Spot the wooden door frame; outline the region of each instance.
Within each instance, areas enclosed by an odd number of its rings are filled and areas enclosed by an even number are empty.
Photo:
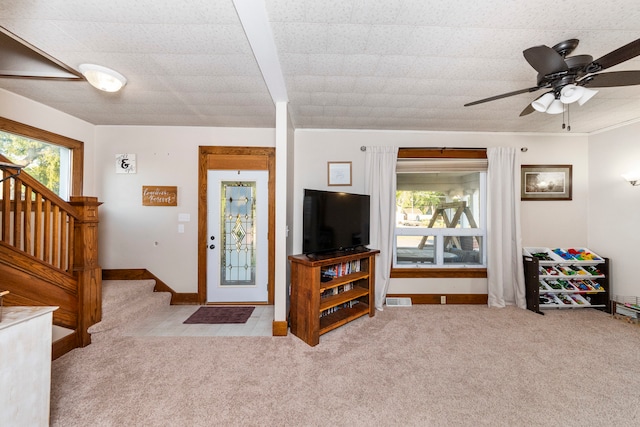
[[[272,305],[274,301],[275,261],[275,148],[269,147],[243,147],[221,146],[199,146],[198,175],[198,301],[201,305],[207,303],[207,256],[208,244],[207,215],[208,201],[207,182],[209,170],[268,170],[268,288],[268,299],[267,304]]]

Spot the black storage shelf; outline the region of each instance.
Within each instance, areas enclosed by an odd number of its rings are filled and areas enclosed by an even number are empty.
[[[523,257],[525,280],[527,309],[542,314],[542,309],[570,309],[593,308],[611,313],[611,286],[609,278],[609,270],[610,262],[608,258],[602,257],[596,262],[592,261],[586,262],[567,260],[550,262],[542,261],[531,255],[526,251]],[[579,271],[576,275],[562,275],[567,268]],[[600,274],[589,274],[585,267],[589,270],[595,267],[599,270]],[[561,287],[554,289],[550,284],[558,287],[558,283],[563,283],[569,282],[569,287]],[[541,302],[541,295],[546,302]],[[552,274],[547,274],[550,270]]]

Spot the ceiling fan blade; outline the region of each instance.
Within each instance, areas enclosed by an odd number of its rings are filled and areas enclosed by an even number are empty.
[[[587,72],[595,72],[612,67],[613,66],[621,63],[640,55],[640,38],[611,52],[592,62],[587,68]]]
[[[622,86],[640,85],[640,70],[634,71],[624,71],[604,73],[587,76],[583,81],[587,81],[582,86],[592,88],[613,87]]]
[[[498,95],[468,103],[464,105],[465,107],[479,104],[496,100],[516,95],[524,93],[533,92],[541,88],[537,86],[534,87],[523,89],[511,92]]]
[[[564,58],[553,49],[544,45],[529,48],[523,51],[523,54],[528,63],[542,76],[556,72],[569,70],[565,62]]]
[[[535,110],[530,102],[520,114],[520,117],[533,113]]]

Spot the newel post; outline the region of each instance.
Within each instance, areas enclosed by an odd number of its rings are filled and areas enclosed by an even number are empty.
[[[79,343],[83,347],[91,343],[91,336],[86,330],[91,326],[101,320],[102,312],[102,270],[98,263],[98,206],[102,204],[96,197],[74,196],[70,198],[70,204],[75,207],[79,217],[74,223],[73,270],[78,282],[78,331]]]

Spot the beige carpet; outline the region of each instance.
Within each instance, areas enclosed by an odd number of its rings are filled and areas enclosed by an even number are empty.
[[[489,309],[483,306],[423,305],[409,308],[389,308],[373,317],[360,319],[321,337],[320,345],[311,348],[296,337],[156,337],[140,338],[117,336],[69,353],[53,362],[51,416],[52,426],[470,426],[640,426],[640,328],[595,310],[549,311],[543,316],[515,308]]]
[[[92,343],[96,344],[103,341],[109,341],[117,336],[126,335],[128,330],[137,321],[145,318],[159,309],[170,306],[171,294],[167,292],[154,292],[155,280],[102,280],[102,321],[89,327],[88,331],[92,337]]]

